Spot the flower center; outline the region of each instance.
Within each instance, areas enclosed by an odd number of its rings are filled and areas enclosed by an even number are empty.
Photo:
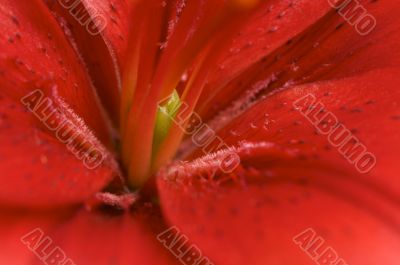
[[[184,135],[182,127],[173,123],[172,119],[177,115],[187,124],[201,94],[209,73],[210,65],[215,64],[219,53],[226,47],[238,24],[248,12],[256,6],[259,0],[190,1],[181,0],[165,2],[160,0],[138,0],[134,2],[128,50],[123,78],[120,115],[122,146],[122,160],[128,172],[129,181],[133,187],[141,187],[151,175],[172,159]],[[186,108],[180,108],[183,101]]]

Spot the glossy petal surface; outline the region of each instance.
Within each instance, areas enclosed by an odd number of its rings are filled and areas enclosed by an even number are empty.
[[[156,239],[156,235],[164,230],[161,218],[157,210],[147,206],[137,210],[135,214],[98,211],[89,212],[83,209],[62,212],[44,213],[20,212],[2,212],[0,224],[2,250],[0,254],[0,259],[3,264],[24,265],[42,264],[51,261],[52,254],[57,248],[63,252],[65,256],[64,262],[71,261],[75,264],[123,265],[132,264],[150,265],[155,264],[177,264]],[[46,248],[45,240],[46,236],[53,241]]]

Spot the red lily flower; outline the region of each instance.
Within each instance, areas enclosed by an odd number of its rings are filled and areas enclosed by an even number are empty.
[[[400,5],[399,1],[345,0],[202,0],[198,1],[176,0],[36,0],[24,1],[0,0],[1,45],[0,56],[0,204],[0,264],[228,264],[329,264],[396,265],[400,258],[400,187],[397,149],[400,145],[399,72],[400,55],[398,30]]]

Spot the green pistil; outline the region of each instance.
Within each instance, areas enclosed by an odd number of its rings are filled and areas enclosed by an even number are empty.
[[[160,146],[167,136],[170,129],[172,125],[174,119],[182,103],[180,99],[179,95],[175,89],[171,96],[164,100],[159,103],[156,119],[156,121],[153,142],[153,160],[158,151]]]

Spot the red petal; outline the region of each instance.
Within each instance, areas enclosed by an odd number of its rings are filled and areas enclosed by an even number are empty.
[[[358,77],[294,87],[267,97],[223,129],[219,134],[228,145],[242,145],[238,150],[242,164],[234,173],[227,175],[219,171],[218,162],[221,157],[208,157],[185,164],[172,167],[171,170],[184,170],[181,175],[158,178],[162,207],[168,220],[179,227],[214,263],[241,264],[248,262],[255,264],[312,264],[312,260],[291,239],[310,227],[326,240],[325,248],[331,245],[348,264],[396,264],[399,258],[398,249],[400,245],[399,184],[397,175],[399,171],[397,151],[400,147],[398,122],[400,101],[398,69],[387,69],[367,73]],[[328,141],[326,136],[318,134],[315,127],[293,107],[292,103],[308,93],[313,93],[325,106],[325,112],[331,112],[377,157],[377,165],[367,174],[360,174]],[[368,248],[368,259],[364,253]],[[216,246],[224,246],[223,251]],[[239,144],[242,139],[247,142]],[[202,154],[198,151],[194,156]]]
[[[212,76],[211,80],[219,83],[224,77],[228,79],[247,68],[286,43],[290,39],[296,36],[315,23],[322,17],[332,10],[327,1],[321,0],[314,1],[308,0],[286,1],[275,0],[271,1],[266,1],[257,11],[252,17],[240,30],[232,41],[230,49],[227,49],[222,56],[219,67],[220,71]],[[307,16],[303,15],[307,9]]]
[[[121,71],[125,57],[127,42],[129,14],[129,8],[128,1],[124,0],[113,1],[107,0],[79,0],[77,1],[47,1],[49,7],[59,19],[59,23],[70,30],[70,39],[76,46],[85,61],[91,76],[103,103],[111,115],[114,123],[118,125],[119,106],[121,83]]]
[[[0,126],[2,127],[0,135],[0,166],[2,173],[0,179],[0,204],[10,204],[44,206],[80,202],[106,185],[116,171],[115,164],[112,157],[99,141],[110,148],[111,144],[108,126],[104,121],[104,117],[95,92],[85,69],[78,55],[69,44],[65,34],[41,1],[18,2],[9,0],[0,3],[2,30],[0,61],[0,81],[2,88],[0,95]],[[83,132],[81,141],[88,140],[105,154],[105,162],[94,170],[87,169],[83,163],[74,156],[37,117],[24,106],[20,99],[39,88],[52,103],[53,108],[59,110],[67,120],[73,123],[76,130]]]
[[[148,265],[159,264],[177,264],[175,258],[166,251],[163,246],[157,239],[157,235],[166,229],[163,225],[157,209],[143,207],[134,214],[126,213],[88,212],[83,209],[71,212],[46,214],[25,212],[11,213],[2,213],[0,224],[2,250],[0,254],[0,263],[16,265],[39,264],[45,264],[40,259],[40,247],[29,249],[28,243],[42,242],[45,237],[49,237],[52,241],[51,245],[42,252],[49,254],[57,247],[66,255],[65,260],[70,259],[75,264],[121,265],[138,264]],[[38,236],[39,240],[28,241],[26,235],[39,231]]]
[[[372,70],[399,65],[400,51],[398,47],[399,35],[394,33],[399,22],[399,17],[396,12],[400,7],[397,1],[374,2],[368,1],[359,1],[366,10],[370,14],[379,22],[370,34],[363,36],[358,33],[355,27],[346,22],[334,9],[330,8],[327,0],[317,1],[302,0],[300,1],[278,1],[279,4],[266,3],[266,8],[259,11],[267,14],[256,16],[246,27],[233,43],[231,49],[232,53],[226,55],[226,59],[222,60],[223,70],[215,70],[215,77],[211,77],[197,112],[201,113],[205,119],[210,119],[218,111],[229,106],[236,98],[243,97],[243,93],[265,93],[274,89],[293,84],[300,84],[309,82],[357,75]],[[267,32],[271,25],[276,25],[278,29],[274,32]],[[271,11],[266,13],[267,6],[271,6]],[[350,1],[352,6],[357,1]]]

